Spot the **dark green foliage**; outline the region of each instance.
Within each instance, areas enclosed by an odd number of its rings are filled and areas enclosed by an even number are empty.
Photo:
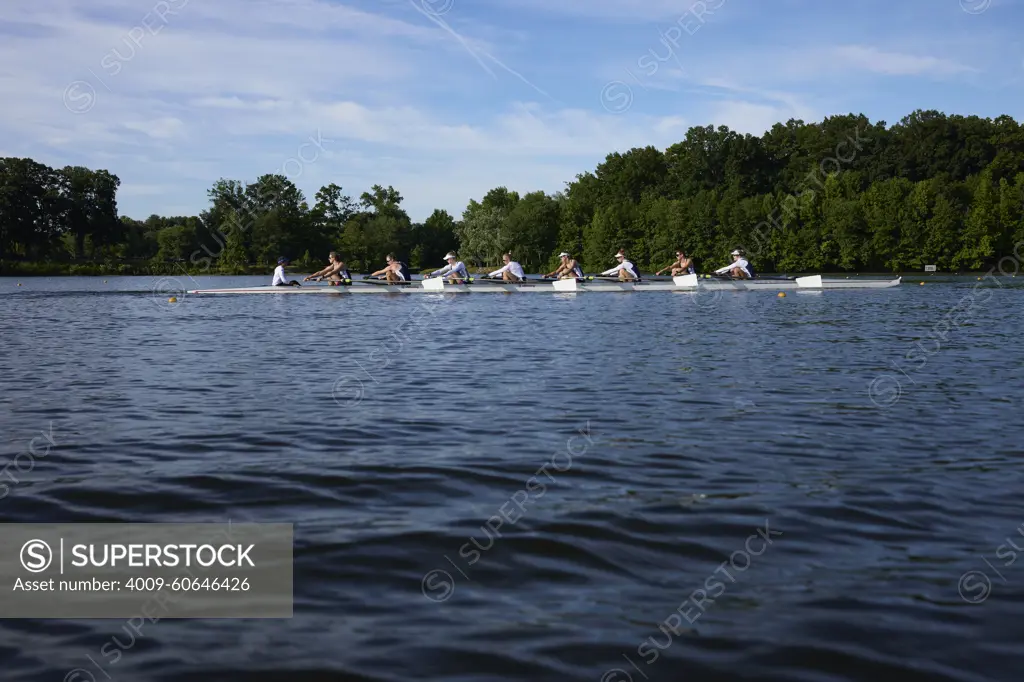
[[[695,127],[664,152],[650,146],[611,154],[591,172],[581,173],[558,194],[519,193],[500,186],[468,204],[459,221],[441,209],[415,225],[401,206],[402,196],[393,187],[375,186],[355,200],[333,183],[318,190],[311,208],[298,188],[283,175],[263,175],[250,184],[222,178],[209,191],[210,207],[197,217],[151,217],[142,222],[117,216],[117,176],[79,167],[52,169],[28,159],[0,158],[0,260],[20,262],[20,271],[45,271],[98,268],[104,272],[156,272],[170,268],[232,272],[265,271],[283,254],[304,267],[321,267],[329,250],[336,250],[354,271],[377,270],[390,252],[419,270],[441,267],[445,252],[455,249],[470,267],[495,267],[507,251],[532,273],[554,269],[559,251],[568,250],[591,272],[609,268],[619,247],[647,271],[665,266],[682,247],[703,272],[729,262],[728,251],[744,247],[759,272],[919,270],[930,263],[942,270],[982,270],[1024,248],[1024,129],[1009,115],[990,120],[918,110],[891,127],[859,115],[832,116],[816,124],[791,119],[756,137],[713,126]]]

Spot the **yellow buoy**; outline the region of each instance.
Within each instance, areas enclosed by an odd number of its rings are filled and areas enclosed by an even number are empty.
[[[778,295],[779,298],[786,297],[786,294],[783,292],[779,292]]]
[[[177,298],[176,297],[172,297],[168,299],[169,304],[170,303],[175,303],[177,302]]]
[[[983,278],[979,277],[977,279],[978,281],[982,281],[980,280]]]

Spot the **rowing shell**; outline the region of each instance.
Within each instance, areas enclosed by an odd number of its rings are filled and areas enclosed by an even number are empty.
[[[286,286],[259,286],[255,287],[193,290],[186,293],[203,295],[222,294],[316,294],[339,295],[370,293],[396,295],[411,294],[466,293],[568,293],[593,292],[692,292],[703,290],[729,290],[758,291],[844,289],[876,289],[894,287],[901,283],[901,277],[892,280],[824,279],[819,275],[789,279],[717,280],[702,280],[696,275],[675,276],[672,282],[663,281],[641,282],[592,281],[580,282],[573,279],[519,283],[479,282],[468,284],[451,284],[440,278],[415,281],[405,285],[378,285],[357,283],[347,286],[309,285],[300,287]]]

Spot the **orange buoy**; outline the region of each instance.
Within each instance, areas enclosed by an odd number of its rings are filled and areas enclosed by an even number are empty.
[[[779,299],[780,298],[786,297],[786,294],[783,292],[779,292],[778,295]]]
[[[172,297],[168,299],[169,304],[170,303],[175,303],[177,302],[177,298],[176,297]]]

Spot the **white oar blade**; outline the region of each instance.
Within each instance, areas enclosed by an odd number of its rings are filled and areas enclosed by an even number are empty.
[[[823,284],[821,275],[812,275],[814,276],[799,277],[795,279],[799,288],[822,288]]]
[[[429,291],[444,291],[444,279],[440,277],[432,278],[422,280],[422,288]]]
[[[678,287],[694,288],[698,286],[698,278],[696,274],[689,274],[687,275],[677,276],[673,277],[674,284]]]
[[[554,290],[566,292],[573,292],[578,290],[576,279],[559,279],[552,283]]]

